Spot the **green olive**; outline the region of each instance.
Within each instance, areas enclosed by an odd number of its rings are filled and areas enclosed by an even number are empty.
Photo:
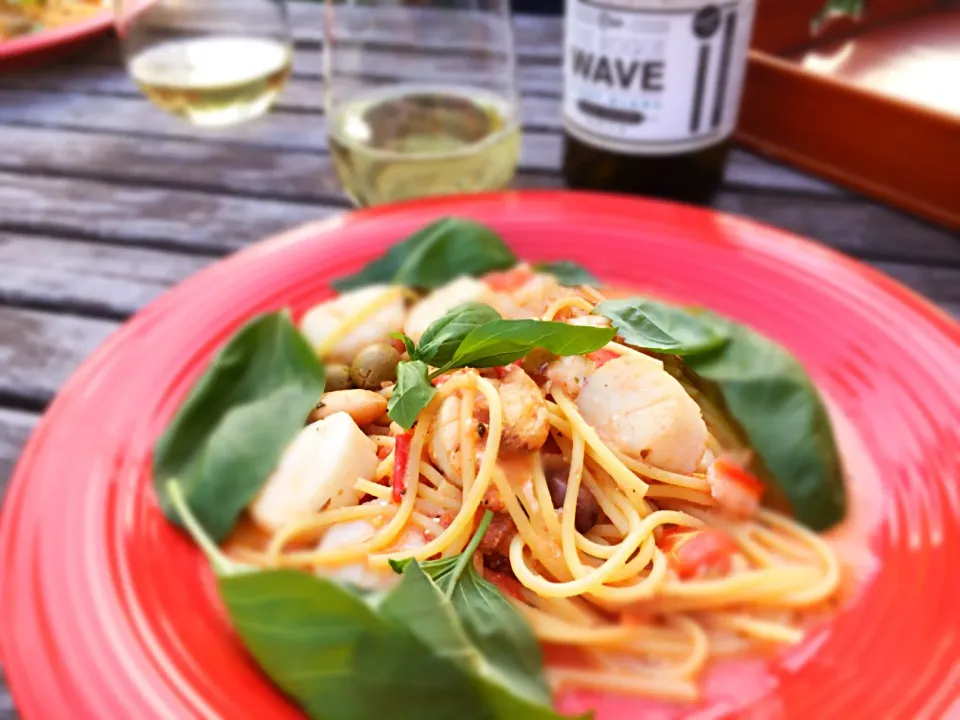
[[[346,364],[336,363],[331,364],[327,364],[325,369],[326,375],[325,391],[328,392],[351,389],[353,388],[350,375],[350,369]]]
[[[377,391],[381,389],[383,383],[396,381],[396,367],[401,358],[400,353],[391,343],[375,343],[364,348],[356,355],[350,369],[350,376],[356,388]]]

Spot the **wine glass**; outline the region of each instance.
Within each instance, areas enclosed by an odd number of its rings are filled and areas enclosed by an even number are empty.
[[[419,197],[500,189],[511,184],[520,155],[521,138],[515,52],[509,0],[367,0],[362,5],[353,0],[326,0],[324,57],[327,134],[336,171],[347,194],[361,206]]]
[[[261,116],[270,108],[290,73],[292,50],[285,0],[114,0],[116,25],[127,69],[144,94],[158,106],[199,126],[216,127],[236,124]]]

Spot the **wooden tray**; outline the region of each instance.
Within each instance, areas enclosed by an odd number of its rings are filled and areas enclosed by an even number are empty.
[[[960,6],[929,0],[867,0],[867,10],[861,21],[835,20],[818,36],[811,36],[810,21],[822,4],[822,0],[760,0],[737,136],[740,141],[757,150],[949,227],[960,228],[960,59]]]

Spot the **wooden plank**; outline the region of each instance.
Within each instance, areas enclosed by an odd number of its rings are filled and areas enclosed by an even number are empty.
[[[122,318],[135,312],[168,288],[209,264],[212,258],[146,249],[63,240],[47,237],[0,233],[0,264],[5,270],[0,276],[0,303],[46,307],[68,307],[78,312]]]
[[[259,148],[307,149],[317,152],[326,148],[325,126],[322,119],[311,115],[275,113],[257,124],[214,132],[199,130],[161,112],[139,96],[98,98],[59,95],[51,92],[0,90],[0,122],[28,123],[30,127],[50,128],[40,133],[19,127],[0,128],[0,166],[52,168],[64,158],[88,164],[95,173],[102,166],[141,174],[143,162],[168,166],[181,178],[184,163],[190,163],[194,174],[209,175],[225,167],[228,175],[235,164],[265,169],[265,174],[243,171],[242,185],[229,179],[227,187],[239,191],[269,175],[271,168],[278,165],[297,174],[297,196],[309,197],[315,187],[326,197],[337,191],[329,158],[288,153],[280,154],[262,152]],[[801,192],[827,196],[844,194],[839,188],[737,149],[731,155],[726,182],[732,187],[754,187],[766,190]],[[526,126],[521,171],[558,172],[561,149],[559,101],[541,98],[524,99],[523,114]],[[104,132],[148,134],[166,138],[244,143],[243,148],[224,148],[210,141],[201,146],[135,141],[129,139],[80,136],[81,131],[90,129]],[[135,149],[137,158],[130,157],[129,149]],[[63,132],[60,128],[72,128],[75,132]]]
[[[317,115],[275,112],[257,123],[213,130],[198,129],[154,107],[143,98],[118,96],[96,97],[44,91],[18,90],[0,90],[0,123],[18,127],[39,127],[85,131],[109,132],[137,137],[157,137],[261,147],[312,152],[325,152],[328,146],[324,119]],[[554,133],[530,130],[526,132],[522,162],[525,169],[542,171],[555,170],[559,162],[559,136]],[[0,126],[0,148],[13,143],[6,138],[13,135],[10,129]],[[0,150],[0,164],[6,157],[6,153]]]
[[[719,195],[713,206],[723,210],[747,216],[819,241],[855,256],[873,260],[910,260],[917,263],[946,263],[955,266],[960,265],[960,241],[955,234],[867,200],[837,200],[826,201],[821,198],[790,195],[743,193],[723,191]]]
[[[338,213],[341,208],[299,204],[274,200],[244,198],[149,187],[136,187],[100,182],[18,175],[0,172],[0,226],[14,231],[25,229],[55,235],[64,234],[101,240],[222,254],[292,226]]]
[[[10,398],[17,398],[27,404],[44,405],[82,361],[119,325],[115,322],[0,306],[0,395]]]
[[[14,466],[22,448],[39,418],[36,414],[23,411],[0,408],[0,506],[2,504]],[[6,717],[12,717],[12,704],[0,689],[0,720]],[[0,688],[3,687],[3,675],[0,669]]]
[[[563,31],[563,19],[559,16],[548,16],[515,14],[512,19],[516,51],[519,59],[538,62],[559,62],[562,53]],[[420,13],[415,22],[422,35],[417,38],[416,45],[421,50],[444,55],[477,53],[487,52],[489,45],[475,32],[457,35],[444,17],[444,11],[426,8],[415,8],[408,5],[403,10],[409,13]],[[318,46],[322,44],[326,12],[322,2],[292,2],[288,4],[291,35],[297,45]],[[399,38],[393,28],[381,21],[378,27],[367,27],[363,36],[386,47],[399,48],[411,45]],[[201,27],[194,22],[187,28],[195,31],[222,32],[236,27],[235,20],[228,18],[220,22],[208,21]],[[351,10],[355,17],[366,10],[373,21],[382,20],[383,5],[366,9],[354,6]],[[456,43],[451,43],[449,37],[457,37]]]
[[[47,128],[8,127],[0,128],[0,169],[141,184],[145,183],[253,196],[347,205],[329,155],[273,149],[260,146],[201,143],[177,140],[153,139],[147,142],[140,138]],[[545,187],[543,177],[533,174],[546,169],[523,159],[516,185],[520,187]],[[555,168],[559,161],[559,146],[538,150],[537,141],[528,138],[527,153],[539,153],[541,162]],[[546,186],[556,187],[561,183],[558,177]]]
[[[563,18],[558,16],[537,16],[520,14],[513,17],[513,23],[517,53],[521,59],[560,60],[563,37]],[[289,4],[292,33],[295,39],[301,42],[323,42],[324,9],[322,3],[294,2]],[[447,51],[451,50],[450,33],[441,24],[435,32],[426,32],[420,46],[437,51]],[[458,49],[468,51],[484,50],[484,46],[476,44],[470,36],[456,38]],[[396,42],[395,34],[385,27],[381,32],[372,35],[385,44]]]
[[[420,83],[429,82],[489,86],[492,81],[499,85],[502,77],[491,73],[487,58],[474,55],[425,55],[416,47],[365,47],[362,56],[353,63],[357,68],[356,77],[395,81],[401,80]],[[516,81],[523,94],[532,93],[557,96],[562,92],[562,69],[559,62],[543,63],[520,63],[516,67]],[[117,72],[109,76],[115,87],[122,87],[131,82],[122,66],[120,52],[116,43],[105,43],[84,58],[82,62],[109,67]],[[294,53],[292,70],[294,77],[318,79],[324,75],[323,51],[318,47],[298,47]]]

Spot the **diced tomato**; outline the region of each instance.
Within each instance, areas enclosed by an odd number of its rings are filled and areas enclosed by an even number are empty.
[[[496,513],[493,518],[482,539],[478,548],[481,553],[486,554],[497,552],[508,555],[510,543],[518,531],[510,515],[502,513]]]
[[[523,586],[517,581],[503,574],[495,572],[486,568],[484,571],[484,577],[506,595],[511,596],[518,600],[524,600],[523,590]]]
[[[377,448],[377,456],[379,460],[383,460],[387,458],[391,452],[390,447],[382,446]]]
[[[723,455],[713,461],[707,471],[707,479],[712,496],[721,508],[737,516],[750,517],[755,513],[764,489],[763,483],[755,476],[743,467],[741,463],[727,456]]]
[[[618,354],[612,351],[604,349],[601,349],[588,354],[585,356],[594,363],[597,368],[618,357]]]
[[[389,343],[396,349],[398,353],[402,354],[406,351],[406,347],[402,339],[396,338],[392,338]]]
[[[533,278],[533,273],[527,265],[519,265],[507,271],[489,273],[482,278],[483,282],[487,284],[492,290],[500,292],[508,292],[517,289]]]
[[[666,544],[670,546],[665,548],[663,536],[658,545],[666,552],[670,565],[681,579],[687,579],[709,577],[722,577],[730,572],[732,559],[737,550],[737,546],[729,536],[718,530],[709,528],[668,534]]]
[[[410,447],[414,431],[410,430],[396,437],[394,452],[394,461],[392,477],[392,498],[395,503],[400,503],[406,488],[405,476],[409,462]]]

